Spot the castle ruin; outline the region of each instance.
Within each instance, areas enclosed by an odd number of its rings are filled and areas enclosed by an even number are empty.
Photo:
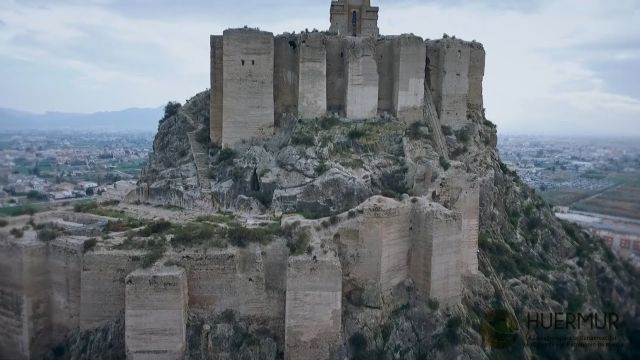
[[[211,35],[211,81],[210,136],[213,143],[224,146],[232,146],[239,141],[271,136],[286,116],[308,119],[318,118],[333,112],[352,120],[373,118],[382,113],[389,113],[406,122],[411,123],[425,118],[425,106],[434,106],[437,112],[439,124],[459,129],[469,122],[468,111],[483,111],[482,87],[485,53],[481,44],[448,37],[440,40],[424,40],[416,35],[383,36],[377,31],[378,7],[371,7],[369,0],[341,0],[331,2],[331,26],[328,32],[308,32],[278,35],[246,27],[226,30],[223,35]]]
[[[349,295],[367,289],[380,304],[398,286],[408,286],[423,298],[436,300],[445,306],[458,304],[462,296],[462,276],[478,272],[479,184],[462,170],[451,169],[439,193],[447,208],[417,189],[415,197],[396,200],[375,195],[349,211],[313,221],[297,215],[282,216],[281,225],[309,235],[309,250],[293,255],[282,237],[274,241],[202,251],[196,248],[171,249],[152,268],[140,269],[144,252],[138,249],[123,249],[124,233],[90,251],[86,245],[92,235],[65,236],[46,243],[37,240],[34,230],[27,232],[24,239],[12,239],[0,228],[0,270],[9,275],[0,278],[0,323],[9,325],[0,329],[0,355],[20,359],[38,358],[72,334],[109,330],[122,332],[127,359],[177,359],[189,352],[188,332],[191,320],[231,312],[239,318],[255,321],[269,331],[286,359],[323,359],[337,356],[344,345],[343,312]],[[248,28],[226,30],[222,35],[211,36],[210,136],[213,143],[229,148],[239,142],[268,137],[289,118],[318,119],[332,112],[355,122],[387,113],[408,124],[425,121],[436,131],[445,125],[458,130],[470,122],[474,112],[482,112],[482,83],[484,72],[484,50],[481,44],[448,37],[440,40],[424,40],[416,35],[380,36],[377,25],[378,9],[365,0],[332,1],[330,31],[279,35]],[[116,219],[70,213],[47,213],[34,216],[37,222],[58,221],[65,224],[109,222]],[[202,353],[229,355],[212,333],[217,330],[198,325]],[[16,219],[24,226],[29,218]]]

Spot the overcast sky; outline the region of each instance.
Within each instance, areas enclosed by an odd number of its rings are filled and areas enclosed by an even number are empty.
[[[328,29],[330,0],[253,0],[231,1],[199,0],[0,0],[0,106],[35,112],[53,111],[90,112],[138,107],[156,107],[170,100],[183,101],[209,86],[209,34],[219,34],[226,28],[247,25],[278,33],[309,28]],[[383,34],[413,33],[426,38],[440,38],[444,33],[468,40],[477,40],[485,45],[487,56],[484,94],[488,117],[498,124],[500,132],[513,133],[602,135],[640,135],[640,0],[372,0],[380,9],[380,29]]]

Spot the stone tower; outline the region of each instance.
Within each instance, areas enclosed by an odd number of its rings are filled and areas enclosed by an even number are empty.
[[[377,25],[379,8],[370,6],[370,0],[339,0],[331,2],[330,18],[331,24],[330,31],[347,36],[376,36],[380,33]]]

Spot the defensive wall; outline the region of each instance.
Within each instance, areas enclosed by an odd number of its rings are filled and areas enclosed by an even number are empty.
[[[267,244],[251,244],[244,248],[170,250],[153,268],[141,269],[144,250],[122,250],[115,247],[122,239],[112,239],[90,251],[84,251],[84,243],[90,238],[81,236],[62,237],[47,243],[36,240],[32,230],[19,239],[3,235],[0,245],[0,269],[4,275],[0,280],[0,321],[8,325],[0,329],[0,356],[20,359],[39,358],[68,336],[123,321],[127,358],[132,359],[172,359],[181,357],[186,348],[186,327],[190,316],[206,317],[232,310],[238,317],[264,325],[274,334],[287,359],[328,358],[341,348],[342,306],[348,293],[355,289],[373,289],[383,297],[411,277],[420,293],[445,305],[454,304],[460,300],[462,274],[477,271],[477,211],[473,211],[477,198],[465,179],[451,185],[441,193],[451,198],[451,210],[424,198],[413,198],[403,201],[374,196],[353,210],[330,219],[306,220],[296,215],[283,218],[283,227],[294,225],[297,232],[307,232],[310,247],[301,255],[290,255],[285,239],[279,238]]]
[[[269,136],[285,117],[290,115],[301,118],[319,118],[330,112],[355,120],[370,118],[384,112],[391,113],[404,122],[410,123],[424,119],[425,103],[434,103],[441,124],[457,130],[470,122],[469,111],[483,111],[482,86],[484,72],[485,52],[481,44],[448,37],[438,40],[424,40],[414,35],[386,36],[345,36],[330,32],[307,32],[274,36],[270,33],[248,28],[226,30],[222,36],[211,36],[211,94],[210,125],[212,142],[226,146],[256,137]]]

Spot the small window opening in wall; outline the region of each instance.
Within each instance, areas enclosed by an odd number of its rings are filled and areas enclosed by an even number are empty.
[[[344,56],[344,52],[341,52],[340,55],[341,58],[345,57]]]
[[[358,20],[357,17],[357,13],[358,12],[354,11],[352,13],[352,36],[357,36],[357,24]]]
[[[245,60],[241,60],[242,67],[243,66],[245,65]]]
[[[458,58],[462,58],[461,57],[462,53],[461,55],[461,50],[458,50]]]
[[[252,65],[255,65],[255,60],[252,60]]]

